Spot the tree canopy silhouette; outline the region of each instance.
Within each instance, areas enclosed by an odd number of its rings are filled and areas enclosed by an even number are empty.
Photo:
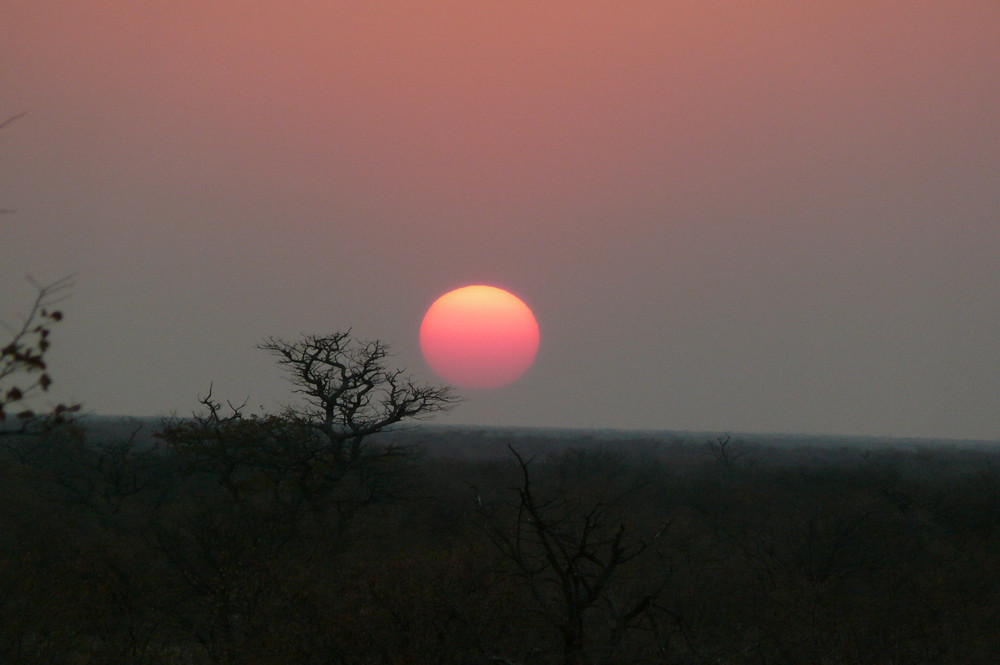
[[[389,354],[389,347],[379,340],[365,341],[353,339],[349,330],[320,336],[311,335],[295,342],[273,337],[268,338],[257,347],[273,354],[287,371],[296,393],[302,396],[302,404],[287,407],[286,416],[321,433],[338,463],[348,465],[358,460],[365,438],[404,420],[422,418],[454,406],[459,401],[451,386],[418,384],[402,370],[387,367],[385,361]]]

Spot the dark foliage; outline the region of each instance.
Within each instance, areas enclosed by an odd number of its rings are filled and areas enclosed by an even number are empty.
[[[62,312],[52,307],[65,298],[72,285],[72,277],[66,277],[44,286],[29,279],[37,291],[36,297],[20,323],[14,326],[0,321],[0,327],[5,328],[9,336],[0,343],[0,436],[12,436],[36,433],[46,428],[67,422],[69,415],[79,410],[79,405],[58,404],[48,410],[37,412],[28,406],[32,397],[48,391],[54,381],[48,372],[47,353],[51,345],[50,335],[53,326],[63,320]]]
[[[494,433],[421,428],[372,437],[355,465],[326,480],[336,458],[303,476],[310,450],[326,437],[277,418],[232,418],[219,412],[152,445],[141,433],[115,441],[77,427],[5,440],[0,465],[0,662],[14,664],[69,663],[411,664],[538,663],[806,664],[989,663],[1000,661],[1000,565],[1000,451],[991,448],[773,446],[723,438],[706,443],[547,437],[525,431],[498,441]],[[504,455],[455,456],[449,452],[463,436],[470,450],[504,450]],[[375,455],[382,446],[424,450],[423,455]],[[216,427],[217,439],[206,439],[204,427]]]

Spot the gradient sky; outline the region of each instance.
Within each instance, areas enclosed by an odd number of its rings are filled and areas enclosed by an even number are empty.
[[[33,297],[25,273],[45,282],[75,271],[78,280],[52,349],[55,398],[81,401],[94,413],[146,415],[190,412],[213,380],[216,395],[271,407],[291,398],[278,367],[254,345],[263,338],[345,329],[393,344],[397,364],[433,380],[419,353],[418,330],[424,311],[441,293],[470,283],[489,283],[511,290],[535,310],[543,338],[536,364],[518,383],[474,394],[439,423],[853,434],[997,439],[1000,435],[1000,7],[996,0],[552,2],[440,2],[5,0],[0,6],[0,119],[26,113],[0,133],[0,206],[17,210],[0,218],[0,316],[11,322]]]

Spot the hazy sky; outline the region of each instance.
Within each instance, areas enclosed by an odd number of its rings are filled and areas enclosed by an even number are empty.
[[[45,282],[75,271],[78,282],[52,347],[56,394],[100,413],[147,415],[190,412],[213,380],[216,395],[271,407],[291,398],[278,367],[254,345],[263,338],[345,329],[392,343],[397,364],[433,380],[419,353],[417,334],[423,312],[438,295],[463,284],[486,283],[510,289],[535,310],[543,338],[536,365],[512,387],[476,393],[439,423],[1000,438],[1000,3],[990,0],[551,2],[393,2],[150,0],[4,0],[0,5],[0,119],[27,112],[0,133],[0,206],[17,210],[0,218],[0,317],[14,320],[33,297],[25,273]]]

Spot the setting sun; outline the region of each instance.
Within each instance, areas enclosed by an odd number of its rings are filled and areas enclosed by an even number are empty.
[[[420,345],[427,363],[444,380],[463,388],[486,389],[507,385],[522,376],[535,360],[539,343],[539,329],[532,311],[518,298],[505,290],[485,285],[471,285],[451,291],[435,300],[425,315],[420,330]]]

